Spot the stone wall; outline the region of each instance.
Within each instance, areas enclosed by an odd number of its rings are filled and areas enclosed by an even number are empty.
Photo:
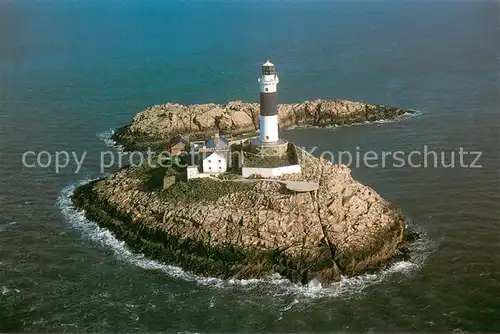
[[[298,164],[292,165],[280,167],[270,168],[246,167],[242,167],[242,175],[245,179],[253,175],[260,175],[266,178],[273,178],[281,176],[286,174],[301,173],[301,166]]]
[[[265,144],[261,143],[258,139],[254,139],[256,140],[253,140],[250,147],[252,153],[257,154],[269,156],[279,156],[283,155],[287,153],[288,145],[289,144],[285,141],[279,140],[281,141],[273,145]]]
[[[299,164],[301,163],[297,149],[296,145],[294,143],[290,142],[289,144],[288,142],[288,149],[291,154],[291,159],[294,165],[295,164]]]

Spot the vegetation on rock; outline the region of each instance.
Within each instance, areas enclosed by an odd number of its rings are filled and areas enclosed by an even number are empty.
[[[250,184],[239,182],[226,182],[215,180],[208,178],[204,178],[200,179],[194,179],[186,182],[182,181],[176,183],[162,193],[162,197],[167,200],[171,201],[180,202],[178,201],[188,202],[215,201],[224,196],[237,192],[246,191],[252,188]]]
[[[290,165],[295,164],[291,152],[287,152],[287,153],[281,156],[268,156],[250,153],[251,152],[244,152],[244,161],[243,165],[246,167],[274,168],[286,166]]]

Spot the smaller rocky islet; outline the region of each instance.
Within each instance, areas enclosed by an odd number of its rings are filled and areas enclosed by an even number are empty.
[[[114,140],[128,150],[144,150],[151,149],[160,151],[165,149],[166,140],[176,135],[188,135],[190,140],[202,140],[208,138],[216,131],[227,136],[240,136],[246,133],[252,133],[259,130],[259,123],[260,105],[256,103],[248,103],[240,101],[232,101],[222,105],[213,103],[189,105],[183,105],[175,103],[168,103],[149,107],[134,116],[132,123],[119,129],[112,136]],[[278,119],[281,128],[312,126],[322,127],[329,126],[342,126],[382,120],[391,120],[413,112],[409,110],[382,105],[372,105],[360,102],[334,99],[330,100],[318,100],[289,104],[278,104]]]

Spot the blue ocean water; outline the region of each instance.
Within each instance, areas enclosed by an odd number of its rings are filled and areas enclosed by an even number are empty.
[[[499,2],[489,1],[462,2],[372,1],[129,1],[3,1],[0,7],[0,331],[60,332],[148,331],[229,332],[244,331],[293,332],[372,331],[500,331],[500,236],[499,83]],[[72,208],[69,197],[76,184],[101,176],[99,165],[101,152],[111,149],[102,139],[115,127],[129,123],[134,114],[147,106],[167,102],[196,103],[258,100],[257,80],[260,64],[268,58],[276,64],[280,73],[279,100],[286,103],[319,98],[343,98],[421,110],[421,115],[395,122],[329,129],[297,129],[283,132],[281,136],[312,149],[325,150],[421,150],[424,145],[448,152],[464,147],[467,151],[480,151],[482,168],[353,168],[353,175],[401,208],[424,237],[416,244],[410,261],[401,262],[379,274],[344,280],[338,284],[297,286],[273,276],[267,280],[226,282],[192,275],[174,267],[154,262],[130,251],[107,231],[99,228]],[[74,163],[57,174],[53,168],[23,168],[22,153],[43,150],[52,154],[64,150],[87,155],[81,171],[76,175]]]

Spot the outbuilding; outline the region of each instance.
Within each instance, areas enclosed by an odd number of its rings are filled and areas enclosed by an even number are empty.
[[[179,135],[172,137],[170,141],[169,142],[169,147],[170,155],[173,156],[178,156],[182,154],[183,152],[187,152],[188,151],[190,146],[190,142],[186,139],[183,137]]]

